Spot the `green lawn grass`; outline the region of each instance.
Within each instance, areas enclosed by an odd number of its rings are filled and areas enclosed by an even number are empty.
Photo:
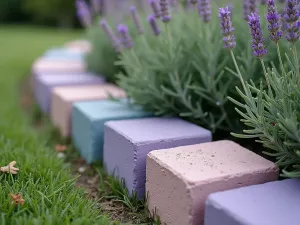
[[[86,199],[82,190],[75,187],[74,177],[70,175],[69,170],[65,165],[46,144],[46,138],[31,126],[30,120],[21,108],[19,101],[19,92],[18,88],[22,79],[29,75],[32,62],[47,49],[54,45],[60,45],[67,41],[81,37],[81,33],[47,29],[24,27],[10,27],[0,26],[0,135],[0,165],[3,166],[15,159],[20,170],[19,174],[15,176],[4,174],[0,174],[0,225],[6,225],[15,224],[38,225],[91,224],[111,224],[108,219],[101,215],[100,210],[96,204]],[[22,206],[13,205],[10,195],[11,193],[15,194],[20,193],[23,197],[26,203]]]

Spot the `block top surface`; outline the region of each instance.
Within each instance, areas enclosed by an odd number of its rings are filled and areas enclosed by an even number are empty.
[[[75,83],[73,84],[80,83],[89,83],[93,82],[100,83],[104,82],[104,78],[100,76],[95,75],[91,73],[76,73],[72,74],[64,73],[59,74],[59,73],[49,73],[45,74],[42,74],[36,78],[39,80],[40,80],[45,83],[50,85],[61,84],[70,84]]]
[[[153,151],[147,155],[163,167],[167,168],[172,172],[187,182],[202,184],[208,180],[213,181],[211,180],[227,177],[237,176],[237,170],[239,175],[255,173],[256,172],[272,170],[276,171],[278,170],[275,164],[231,141],[224,140],[226,141],[219,141],[193,145],[179,147],[157,151]]]
[[[250,186],[227,191],[215,193],[209,196],[208,201],[211,204],[228,212],[232,215],[236,216],[247,224],[278,225],[298,225],[300,220],[300,216],[299,212],[300,208],[300,179],[287,179],[289,180],[278,181],[257,185]]]
[[[73,107],[78,109],[79,110],[88,117],[93,120],[100,120],[108,118],[121,117],[136,115],[136,116],[149,115],[151,113],[147,113],[142,110],[138,107],[131,108],[126,104],[125,100],[119,102],[108,100],[101,100],[99,101],[77,102],[73,105]]]
[[[119,133],[123,135],[134,143],[141,143],[139,144],[148,143],[154,141],[168,141],[176,139],[181,139],[193,137],[206,137],[211,134],[210,131],[196,125],[188,122],[181,119],[175,118],[159,118],[147,118],[130,120],[116,121],[111,121],[106,123],[106,125],[117,131]]]
[[[44,56],[55,55],[61,54],[64,55],[68,55],[80,57],[81,56],[85,56],[81,53],[79,52],[75,52],[68,50],[70,49],[59,47],[56,47],[52,48],[48,50],[44,53]]]
[[[66,101],[78,101],[88,99],[104,99],[108,97],[111,95],[117,98],[121,98],[125,97],[125,93],[123,90],[116,86],[111,84],[102,84],[98,85],[83,85],[73,86],[55,87],[53,90],[53,94],[60,96],[60,98],[64,99]]]

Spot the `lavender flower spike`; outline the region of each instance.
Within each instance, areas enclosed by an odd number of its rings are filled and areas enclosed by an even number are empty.
[[[152,15],[148,17],[148,21],[150,25],[155,36],[158,36],[161,32],[161,30],[159,28],[154,16]]]
[[[100,21],[100,24],[103,30],[109,38],[113,46],[117,52],[120,52],[121,51],[121,47],[119,42],[117,38],[114,34],[113,32],[105,20],[104,19]]]
[[[249,10],[249,0],[243,0],[243,14],[244,20],[246,20],[247,22],[248,18],[249,13],[250,15]]]
[[[126,25],[120,24],[119,23],[117,30],[118,28],[118,31],[120,35],[120,39],[121,43],[123,46],[123,47],[128,49],[132,48],[133,44],[132,40],[129,34],[128,27]]]
[[[269,24],[268,27],[269,32],[270,30],[270,39],[276,43],[281,39],[282,35],[280,20],[280,16],[277,10],[274,0],[268,0],[268,12],[266,16],[267,20]]]
[[[236,45],[235,37],[233,31],[234,33],[234,28],[232,24],[231,17],[231,13],[228,6],[224,8],[220,8],[219,11],[220,25],[222,32],[223,36],[224,48],[229,49],[229,50],[233,49]]]
[[[161,17],[162,22],[165,22],[166,23],[170,21],[171,19],[171,17],[169,11],[168,0],[160,0]]]
[[[199,0],[197,5],[199,14],[203,21],[205,22],[209,22],[211,19],[211,15],[212,13],[211,8],[211,4],[210,0]]]
[[[161,12],[160,14],[160,9],[156,0],[149,0],[150,7],[152,8],[153,14],[155,18],[160,18]]]
[[[130,9],[131,14],[132,18],[133,21],[139,34],[143,34],[144,32],[144,28],[143,28],[139,17],[137,13],[136,7],[134,6],[133,5]]]
[[[79,19],[83,26],[88,27],[92,25],[92,18],[91,11],[88,5],[85,1],[81,0],[76,0],[76,3],[77,15]]]
[[[300,27],[300,23],[299,19],[300,13],[299,8],[299,4],[297,4],[297,0],[287,0],[286,5],[284,18],[286,27],[286,33],[287,31],[286,38],[289,42],[294,43],[299,40],[300,35],[299,31]]]
[[[264,45],[264,40],[263,36],[260,22],[260,18],[258,14],[256,13],[252,13],[248,18],[248,23],[249,25],[252,38],[252,45],[253,53],[256,57],[260,58],[264,57],[267,53],[267,51]]]

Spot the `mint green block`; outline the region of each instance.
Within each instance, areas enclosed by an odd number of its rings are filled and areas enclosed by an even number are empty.
[[[95,161],[102,160],[103,156],[104,124],[105,122],[113,120],[124,120],[129,119],[149,117],[153,116],[152,114],[144,111],[141,108],[132,106],[127,104],[126,100],[121,102],[108,100],[100,100],[94,101],[77,102],[73,104],[72,111],[72,136],[75,147],[79,151],[81,155],[89,164]]]

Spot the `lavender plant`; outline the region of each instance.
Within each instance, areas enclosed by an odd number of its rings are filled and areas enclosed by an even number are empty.
[[[94,0],[90,0],[89,4],[83,0],[77,0],[76,4],[78,12],[79,18],[87,29],[87,37],[92,44],[93,48],[91,52],[86,55],[86,59],[88,70],[97,74],[104,76],[109,82],[115,82],[115,76],[120,70],[124,72],[122,66],[116,66],[114,63],[118,58],[121,48],[121,43],[119,43],[119,34],[116,27],[108,24],[113,24],[116,20],[115,16],[116,12],[113,13],[112,7],[114,1]],[[132,35],[133,39],[143,33],[143,27],[146,21],[141,21],[136,7],[128,5],[122,3],[122,7],[127,7],[122,9],[122,12],[118,11],[118,14],[127,15],[125,21],[130,23],[129,30],[133,30]],[[137,26],[138,31],[134,30]]]
[[[266,16],[269,26],[268,25],[270,39],[277,48],[277,53],[280,63],[279,68],[274,66],[266,67],[264,57],[267,53],[263,37],[263,32],[260,25],[260,18],[256,13],[250,14],[248,22],[252,39],[253,55],[260,60],[266,80],[261,82],[257,85],[250,79],[250,83],[245,80],[238,66],[233,50],[233,46],[229,48],[237,72],[233,73],[239,77],[242,87],[236,87],[237,92],[240,94],[241,100],[228,98],[238,106],[236,110],[242,118],[242,122],[250,129],[244,129],[244,134],[239,134],[233,133],[234,136],[241,138],[254,138],[265,147],[269,150],[264,153],[276,159],[278,165],[282,168],[283,176],[290,177],[300,177],[300,100],[300,81],[299,60],[297,54],[297,44],[299,40],[299,32],[300,26],[299,15],[299,3],[295,0],[287,0],[286,5],[284,19],[286,23],[286,39],[291,45],[291,59],[287,54],[282,58],[278,43],[281,41],[282,35],[280,20],[280,16],[277,10],[274,0],[268,0],[267,6],[268,12]],[[232,25],[228,16],[230,12],[227,7],[219,9],[219,15],[224,36],[225,47],[227,48],[228,35],[224,34],[224,30],[233,30]],[[284,67],[283,61],[287,62],[288,67]],[[232,39],[233,35],[231,32],[230,36]],[[227,27],[223,26],[227,23]]]
[[[126,71],[126,77],[122,72],[118,76],[118,83],[123,88],[136,104],[141,105],[148,111],[152,111],[158,115],[168,115],[179,116],[205,127],[214,132],[218,130],[227,131],[240,131],[242,127],[238,115],[234,109],[234,104],[226,97],[231,96],[237,99],[242,99],[233,87],[240,86],[239,81],[232,76],[234,65],[229,56],[223,48],[218,22],[216,17],[217,11],[216,3],[206,0],[198,0],[191,10],[187,11],[179,7],[172,15],[171,20],[169,4],[162,0],[150,0],[150,4],[158,4],[160,8],[159,14],[156,7],[148,18],[149,24],[145,27],[145,31],[150,30],[150,34],[146,32],[137,39],[133,38],[134,42],[133,46],[122,50],[117,65],[123,66]],[[242,47],[236,50],[237,57],[245,80],[253,79],[256,83],[264,78],[261,66],[252,55],[252,51],[246,22],[238,16],[231,15],[240,32],[235,39],[228,34],[226,41],[228,48],[237,45]],[[277,48],[273,47],[265,58],[265,62],[268,66],[272,62],[277,63],[275,56]],[[233,3],[236,10],[242,5]],[[164,17],[168,18],[167,23]],[[269,45],[269,40],[265,45]]]

